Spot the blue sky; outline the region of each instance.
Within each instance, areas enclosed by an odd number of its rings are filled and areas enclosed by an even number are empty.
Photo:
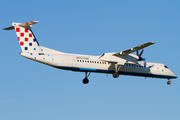
[[[25,58],[19,55],[21,51],[16,35],[14,31],[5,31],[1,29],[0,32],[1,36],[0,45],[1,54],[0,85],[0,119],[3,120],[95,120],[145,120],[171,120],[180,120],[180,86],[179,78],[172,80],[172,84],[168,86],[165,79],[157,79],[127,76],[121,76],[115,80],[111,75],[92,73],[89,78],[90,81],[88,85],[81,84],[84,77],[84,73],[59,70]],[[151,41],[157,43],[145,49],[143,56],[148,61],[153,62],[164,63],[179,76],[179,58],[180,6],[180,1],[176,0],[153,0],[149,1],[141,0],[113,0],[109,1],[105,0],[79,0],[75,1],[71,0],[62,1],[58,0],[45,1],[33,0],[29,1],[19,0],[13,1],[7,0],[1,2],[0,7],[0,28],[10,27],[13,22],[25,22],[33,20],[40,21],[38,24],[34,25],[32,29],[40,45],[64,52],[71,53],[94,55],[101,55],[107,52],[118,52]]]

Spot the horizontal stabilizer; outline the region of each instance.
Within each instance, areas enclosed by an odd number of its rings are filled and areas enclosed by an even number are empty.
[[[17,25],[23,27],[27,27],[34,24],[38,23],[40,21],[32,21],[24,23]]]
[[[40,21],[29,21],[31,22],[21,23],[12,23],[12,26],[10,27],[4,28],[4,30],[10,30],[15,29],[14,26],[25,27],[30,27],[31,28],[33,24],[35,24],[39,22]]]
[[[3,29],[5,30],[10,30],[14,29],[14,26],[9,27]]]

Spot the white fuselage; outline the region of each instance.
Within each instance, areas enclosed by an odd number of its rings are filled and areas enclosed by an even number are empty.
[[[168,67],[163,64],[158,63],[142,62],[138,62],[144,59],[141,56],[145,48],[151,45],[155,44],[155,42],[148,42],[129,49],[118,52],[112,53],[105,53],[101,56],[80,55],[78,54],[69,54],[58,51],[41,46],[39,46],[39,44],[31,29],[33,24],[35,24],[39,22],[40,21],[31,21],[29,22],[23,23],[19,23],[13,22],[11,27],[4,28],[4,30],[10,30],[15,29],[19,43],[22,53],[19,53],[23,56],[29,59],[40,62],[47,65],[61,69],[85,72],[85,78],[83,79],[83,83],[86,84],[89,82],[88,77],[89,76],[91,72],[104,73],[112,74],[114,78],[120,77],[118,76],[121,75],[125,75],[140,76],[147,77],[164,78],[168,79],[167,85],[171,84],[170,78],[177,78],[177,77]],[[137,55],[136,55],[130,53],[137,52]],[[137,51],[141,50],[141,52],[140,53]]]
[[[115,63],[113,62],[108,62],[98,59],[101,57],[99,56],[80,55],[78,54],[69,54],[61,52],[47,48],[41,46],[42,50],[42,54],[36,53],[21,53],[21,55],[25,57],[42,63],[58,68],[62,69],[75,71],[90,72],[107,73],[111,74],[114,73],[115,69]],[[164,78],[177,78],[177,76],[168,68],[163,64],[159,63],[143,62],[138,62],[138,64],[130,64],[118,65],[119,70],[118,71],[119,74],[126,75],[141,76],[145,77]]]

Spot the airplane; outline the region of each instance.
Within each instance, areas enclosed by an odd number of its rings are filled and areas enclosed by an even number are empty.
[[[40,46],[34,34],[31,29],[33,24],[35,24],[39,22],[40,21],[29,21],[31,22],[21,23],[17,23],[13,22],[11,27],[4,28],[4,30],[10,30],[15,29],[18,39],[22,52],[19,54],[22,56],[29,59],[48,65],[59,69],[75,71],[81,72],[85,72],[85,77],[82,82],[85,84],[89,83],[89,79],[88,78],[91,73],[91,72],[100,73],[112,74],[113,78],[118,78],[120,74],[121,75],[139,76],[142,77],[160,78],[167,79],[167,83],[168,85],[172,84],[170,79],[174,79],[178,77],[173,72],[165,65],[160,63],[146,62],[145,63],[144,58],[141,57],[143,52],[145,48],[156,43],[152,42],[149,42],[120,52],[106,53],[100,56],[85,55],[77,54],[72,54],[66,53],[51,49],[46,47]],[[136,55],[132,54],[130,54],[136,51]],[[141,50],[141,52],[140,53],[137,51]]]

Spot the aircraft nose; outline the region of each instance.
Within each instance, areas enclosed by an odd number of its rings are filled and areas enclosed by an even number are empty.
[[[177,76],[171,69],[167,69],[168,74],[169,72],[170,78],[175,79],[177,78]]]
[[[177,76],[173,71],[172,74],[173,78],[177,78]]]

